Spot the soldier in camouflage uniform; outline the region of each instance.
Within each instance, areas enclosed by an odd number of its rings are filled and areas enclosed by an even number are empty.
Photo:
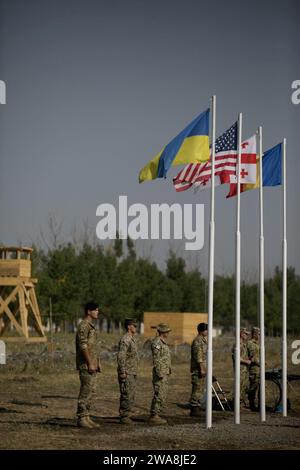
[[[258,394],[260,383],[260,347],[259,345],[260,329],[256,327],[252,327],[252,337],[247,346],[248,348],[248,356],[251,361],[249,368],[249,381],[250,383],[248,395],[250,407],[251,411],[256,411],[259,409],[256,405],[256,397]]]
[[[94,303],[87,303],[84,308],[85,312],[85,317],[78,326],[76,337],[76,366],[79,371],[80,384],[81,384],[78,400],[77,416],[78,418],[78,426],[91,429],[99,426],[96,423],[92,421],[89,415],[92,399],[95,393],[97,374],[101,369],[97,345],[97,336],[95,327],[93,323],[98,317],[99,313],[98,305]]]
[[[204,379],[206,376],[206,369],[207,347],[207,323],[200,323],[197,327],[198,335],[193,341],[191,347],[191,375],[192,391],[190,400],[191,412],[190,411],[191,416],[200,416],[200,402],[203,394],[204,388]]]
[[[251,361],[248,356],[248,339],[250,332],[245,328],[240,329],[240,402],[243,407],[247,407],[247,396],[249,384],[249,368]],[[235,343],[232,348],[232,353],[233,367],[235,367]]]
[[[131,319],[126,319],[124,325],[127,332],[120,340],[117,358],[118,370],[118,377],[120,389],[120,406],[119,411],[121,424],[133,424],[130,416],[132,415],[132,409],[134,405],[137,372],[138,366],[138,353],[136,339],[135,337],[137,324],[135,320]]]
[[[154,425],[167,424],[166,420],[160,417],[164,405],[167,397],[168,385],[168,378],[171,373],[171,358],[169,346],[167,345],[166,340],[170,331],[171,331],[168,325],[162,323],[157,326],[158,336],[152,340],[151,346],[153,361],[153,372],[152,379],[154,394],[151,406],[149,423]]]

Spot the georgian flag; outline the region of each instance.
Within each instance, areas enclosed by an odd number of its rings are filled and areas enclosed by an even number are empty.
[[[240,170],[240,184],[251,183],[255,183],[256,181],[256,134],[250,138],[242,143],[242,148]],[[235,174],[231,174],[229,178],[229,184],[237,184],[237,167]]]

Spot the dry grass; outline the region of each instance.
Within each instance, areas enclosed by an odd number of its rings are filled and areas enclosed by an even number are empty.
[[[82,430],[76,427],[75,415],[79,385],[78,377],[74,367],[74,335],[59,335],[55,336],[54,358],[49,354],[45,345],[32,345],[8,344],[8,365],[0,367],[0,448],[5,449],[185,449],[285,448],[300,448],[300,382],[292,382],[296,393],[291,393],[292,409],[288,418],[284,419],[277,413],[268,414],[267,424],[261,425],[258,414],[247,412],[242,414],[242,424],[238,427],[233,425],[233,414],[215,411],[213,416],[214,428],[209,432],[205,430],[205,414],[200,418],[190,418],[185,405],[188,401],[190,392],[189,346],[179,346],[173,353],[173,365],[166,413],[169,423],[168,427],[154,428],[148,426],[147,421],[152,394],[151,375],[151,358],[148,348],[142,349],[143,339],[139,338],[142,355],[136,400],[136,410],[139,414],[134,427],[128,429],[118,423],[118,408],[119,392],[116,374],[115,352],[118,336],[101,334],[101,349],[104,353],[103,364],[104,371],[99,377],[97,392],[93,413],[100,426],[99,431]],[[214,347],[214,373],[219,379],[223,387],[230,395],[233,383],[233,374],[231,358],[232,337],[217,338]],[[280,363],[280,339],[274,338],[266,341],[266,357],[267,367],[277,367]],[[288,371],[300,374],[299,366],[292,366],[289,359]]]

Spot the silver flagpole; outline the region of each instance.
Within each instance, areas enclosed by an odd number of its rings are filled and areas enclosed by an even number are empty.
[[[213,317],[213,301],[214,279],[214,259],[215,237],[215,223],[214,219],[215,207],[215,186],[214,181],[215,159],[215,148],[216,126],[216,96],[213,94],[211,103],[212,115],[211,158],[211,193],[210,228],[209,251],[209,283],[208,306],[208,337],[207,360],[206,394],[206,428],[208,429],[212,427],[212,378],[213,362],[212,339]]]
[[[282,412],[284,417],[288,416],[287,415],[287,246],[286,223],[286,137],[283,140],[282,164],[283,190],[283,229],[282,252],[282,277],[283,275],[282,284],[283,293],[282,306],[282,406]]]
[[[264,324],[264,238],[263,215],[263,169],[262,132],[262,127],[260,126],[258,130],[259,138],[259,173],[260,183],[259,187],[260,225],[259,266],[259,280],[260,286],[259,290],[260,308],[260,417],[262,422],[266,421],[265,398],[265,347]]]
[[[238,149],[237,172],[237,195],[236,218],[236,282],[235,305],[235,381],[234,410],[235,424],[240,424],[240,255],[241,251],[240,246],[240,178],[241,156],[242,128],[242,114],[240,112],[238,122]]]

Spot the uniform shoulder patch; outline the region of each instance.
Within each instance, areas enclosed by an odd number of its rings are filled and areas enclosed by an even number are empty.
[[[126,334],[120,339],[125,342],[129,342],[130,340],[130,338],[128,334]]]
[[[152,342],[152,348],[159,349],[161,348],[161,346],[159,338],[154,338]]]
[[[86,322],[82,321],[78,327],[78,331],[80,332],[84,332],[88,331],[89,327],[88,329],[88,324]]]

